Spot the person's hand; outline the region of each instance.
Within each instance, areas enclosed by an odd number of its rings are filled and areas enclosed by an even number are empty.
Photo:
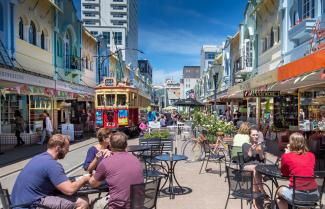
[[[82,175],[84,176],[82,177],[85,183],[89,182],[89,181],[91,177],[91,175],[89,174],[84,174],[86,175]]]
[[[257,144],[253,144],[252,146],[251,144],[251,148],[252,152],[254,150],[256,150],[257,146]]]
[[[103,151],[103,158],[106,158],[112,155],[112,152],[110,150],[106,149],[104,150]]]
[[[103,157],[103,153],[104,152],[100,151],[96,154],[96,159],[101,159],[99,158]]]
[[[285,149],[285,153],[289,153],[290,151],[290,144],[287,144],[287,147]]]

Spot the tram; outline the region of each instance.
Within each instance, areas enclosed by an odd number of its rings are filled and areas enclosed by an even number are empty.
[[[114,78],[105,78],[103,83],[96,87],[95,90],[96,100],[95,98],[96,120],[96,128],[106,127],[113,130],[122,131],[131,136],[138,134],[138,130],[140,111],[147,108],[150,104],[150,97],[144,94],[140,89],[134,88],[123,83],[119,83],[116,85]]]

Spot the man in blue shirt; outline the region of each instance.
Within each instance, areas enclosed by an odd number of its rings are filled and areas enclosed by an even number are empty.
[[[84,197],[71,196],[84,185],[91,178],[88,176],[84,176],[80,179],[74,182],[71,182],[66,175],[62,165],[57,162],[58,159],[63,159],[69,150],[69,137],[61,134],[57,134],[52,136],[47,145],[48,148],[46,152],[40,154],[32,158],[20,173],[16,180],[11,197],[12,204],[16,205],[38,203],[47,207],[57,209],[72,209],[77,208],[84,209],[88,208],[88,199]],[[64,195],[56,196],[54,195],[55,190],[59,191]],[[20,206],[15,208],[21,208]]]

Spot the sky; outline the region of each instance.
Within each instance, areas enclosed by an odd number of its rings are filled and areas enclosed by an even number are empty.
[[[190,65],[200,65],[200,50],[203,44],[212,45],[220,45],[229,35],[233,35],[238,31],[240,22],[243,20],[243,15],[247,0],[139,0],[139,48],[146,53],[139,57],[148,59],[153,68],[153,79],[154,83],[161,83],[167,78],[172,78],[177,82],[181,77],[183,66]]]
[[[220,45],[225,40],[227,36],[232,36],[238,31],[240,22],[242,23],[245,6],[248,0],[137,0],[139,5],[138,10],[139,38],[138,36],[139,48],[145,54],[139,54],[139,59],[148,59],[153,68],[153,79],[154,83],[160,83],[164,82],[166,78],[172,78],[177,82],[181,77],[183,66],[190,65],[200,65],[200,50],[203,44],[212,45]],[[80,11],[80,0],[73,0],[79,9]]]

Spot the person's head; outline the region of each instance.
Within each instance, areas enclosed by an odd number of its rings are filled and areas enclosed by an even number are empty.
[[[112,133],[111,129],[107,128],[100,128],[97,133],[97,138],[100,144],[103,144],[108,145],[109,143],[110,137],[112,134]]]
[[[250,137],[250,141],[253,145],[253,143],[258,143],[259,134],[258,133],[258,129],[256,128],[251,128],[250,131],[249,135]]]
[[[292,133],[289,138],[289,142],[290,150],[291,152],[295,152],[299,154],[303,154],[309,151],[306,141],[304,137],[301,133],[295,132],[296,133]]]
[[[69,144],[70,146],[69,140],[69,136],[67,135],[59,134],[55,134],[50,138],[48,143],[47,146],[48,150],[52,151],[52,152],[54,155],[55,159],[63,159],[65,156],[69,151]]]
[[[19,110],[15,110],[14,115],[14,117],[21,117],[21,114]]]
[[[238,130],[238,133],[241,134],[245,134],[249,135],[250,131],[250,126],[248,122],[243,122],[240,126]]]
[[[82,109],[82,113],[86,113],[86,110],[84,109]]]
[[[111,150],[117,152],[124,152],[126,150],[127,146],[127,141],[128,137],[125,133],[121,132],[117,132],[111,135],[110,144]]]

